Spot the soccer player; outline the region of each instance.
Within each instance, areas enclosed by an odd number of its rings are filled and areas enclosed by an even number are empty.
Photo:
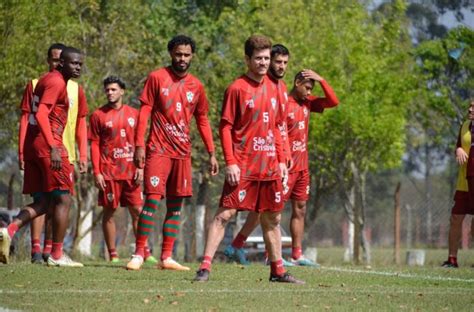
[[[209,228],[203,261],[195,277],[195,281],[208,281],[213,257],[224,235],[225,227],[230,218],[234,216],[237,210],[247,210],[259,213],[264,239],[271,263],[270,282],[304,283],[286,272],[282,264],[281,251],[281,234],[279,226],[283,206],[282,179],[286,177],[287,171],[279,127],[282,122],[282,111],[277,102],[277,93],[272,90],[271,83],[266,75],[270,64],[271,41],[266,36],[254,35],[245,41],[245,57],[247,72],[232,83],[225,92],[220,127],[220,136],[226,163],[225,180],[219,208]]]
[[[67,85],[70,107],[68,113],[68,121],[64,130],[63,136],[64,144],[68,152],[69,161],[73,164],[77,160],[75,147],[77,143],[79,149],[80,161],[82,167],[86,166],[87,158],[87,142],[86,144],[87,132],[86,123],[84,118],[77,118],[78,112],[83,111],[83,107],[87,108],[87,101],[82,87],[72,80],[68,80]],[[48,258],[52,248],[51,225],[51,220],[48,221],[45,232],[44,247],[41,253],[40,239],[45,221],[45,214],[32,220],[30,225],[31,229],[31,259],[32,263],[42,264]],[[26,86],[21,104],[21,112],[19,132],[19,164],[20,170],[24,171],[24,164],[23,153],[25,137],[29,119],[32,114],[33,93],[38,82],[38,79],[32,79]],[[56,69],[59,64],[60,53],[66,46],[60,43],[55,43],[49,47],[47,55],[47,62],[49,66],[49,71]],[[31,194],[34,201],[38,201],[39,193]]]
[[[462,227],[464,219],[467,214],[474,215],[474,191],[471,190],[474,188],[473,180],[474,176],[474,155],[472,139],[474,130],[472,123],[474,119],[474,99],[470,104],[468,112],[468,120],[464,122],[461,126],[458,137],[455,154],[457,163],[460,165],[454,199],[454,205],[451,212],[449,236],[448,260],[441,265],[446,268],[458,268],[457,255],[462,233]],[[474,221],[471,221],[471,234],[474,239]]]
[[[42,194],[38,200],[30,206],[26,206],[7,228],[0,229],[0,262],[8,263],[10,240],[21,226],[25,225],[36,217],[45,214],[51,200],[53,231],[53,239],[51,255],[46,263],[51,266],[82,267],[82,264],[71,260],[68,256],[63,253],[63,243],[69,221],[68,216],[71,203],[71,191],[73,187],[72,167],[69,162],[67,151],[63,143],[63,131],[66,126],[70,104],[67,92],[67,81],[71,78],[79,78],[83,61],[83,54],[78,50],[71,47],[65,47],[61,53],[58,69],[49,72],[42,76],[35,88],[32,109],[27,128],[23,152],[23,156],[25,163],[25,173],[23,193],[28,194],[38,193]],[[79,123],[85,122],[88,108],[84,108],[78,113]],[[80,172],[84,173],[87,169],[87,163],[80,163]]]
[[[276,44],[272,46],[270,65],[267,75],[271,83],[272,90],[278,94],[277,99],[283,114],[283,121],[280,127],[287,167],[290,167],[292,162],[290,153],[287,133],[286,116],[288,98],[287,87],[282,78],[284,77],[288,64],[290,54],[288,49],[283,44]],[[249,212],[246,220],[243,226],[231,244],[226,247],[224,254],[228,257],[244,265],[250,264],[246,257],[246,252],[243,247],[247,238],[259,224],[259,214],[256,212]],[[282,258],[284,266],[292,266],[292,264]]]
[[[123,97],[126,86],[122,79],[111,75],[103,81],[104,89],[108,103],[96,110],[90,117],[91,149],[91,159],[96,186],[99,190],[98,204],[103,207],[102,227],[111,262],[119,262],[119,257],[115,246],[116,230],[114,213],[119,204],[128,208],[132,221],[134,232],[136,234],[137,223],[143,202],[141,186],[143,182],[143,169],[136,168],[133,162],[133,158],[135,146],[135,132],[138,116],[138,110],[123,103]]]
[[[190,270],[172,259],[172,253],[174,242],[178,234],[180,221],[180,213],[184,197],[192,197],[191,152],[190,127],[191,116],[195,117],[197,127],[209,154],[209,162],[211,175],[216,175],[218,171],[218,164],[214,154],[214,146],[211,129],[207,115],[208,111],[208,102],[203,85],[198,79],[189,73],[189,69],[195,50],[195,43],[191,38],[183,35],[177,35],[168,42],[168,49],[171,59],[171,65],[154,71],[149,74],[140,98],[141,104],[135,142],[136,142],[135,161],[138,168],[144,168],[144,179],[146,199],[144,206],[139,218],[135,252],[126,269],[139,270],[143,262],[144,248],[147,238],[154,225],[153,216],[161,199],[166,196],[167,211],[163,226],[163,237],[162,250],[159,268],[173,270]],[[144,138],[151,114],[151,125],[145,152],[145,145]]]

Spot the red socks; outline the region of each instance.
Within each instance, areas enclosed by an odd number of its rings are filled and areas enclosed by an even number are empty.
[[[50,253],[51,255],[52,247],[52,240],[45,240],[44,243],[43,254],[49,255]]]
[[[53,241],[52,245],[52,249],[51,256],[54,257],[52,258],[57,260],[57,259],[61,258],[61,257],[63,253],[63,243],[54,243]]]
[[[204,256],[200,266],[200,270],[204,269],[210,271],[211,269],[212,261],[212,257],[208,256]]]
[[[301,257],[302,253],[302,248],[300,247],[292,247],[292,258],[295,260],[299,259]]]
[[[8,225],[7,230],[10,237],[11,238],[13,238],[15,234],[19,229],[18,225],[14,223],[12,223]]]
[[[41,253],[41,247],[40,240],[38,239],[32,239],[31,242],[31,254],[33,255],[35,253]]]
[[[119,258],[116,249],[109,249],[109,257],[111,261],[114,258]]]
[[[235,248],[238,249],[242,248],[244,245],[247,238],[248,237],[241,234],[239,232],[236,237],[234,239],[231,245]]]
[[[284,268],[282,259],[279,259],[279,260],[271,262],[271,274],[274,275],[282,276],[286,272]]]

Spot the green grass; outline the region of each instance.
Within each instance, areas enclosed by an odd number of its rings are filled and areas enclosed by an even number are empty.
[[[86,268],[71,269],[32,265],[26,262],[15,262],[9,265],[0,265],[0,310],[4,308],[28,311],[100,310],[115,311],[148,310],[152,311],[177,310],[200,311],[232,311],[236,310],[255,311],[294,311],[298,310],[329,311],[472,311],[474,307],[474,269],[469,266],[454,270],[440,268],[438,263],[419,268],[375,264],[369,269],[363,266],[342,265],[333,259],[342,257],[339,249],[318,249],[322,269],[300,268],[291,268],[290,272],[308,282],[303,286],[268,283],[269,268],[259,264],[244,267],[232,264],[214,264],[210,282],[204,283],[193,283],[194,272],[179,272],[161,271],[146,265],[141,271],[131,272],[124,270],[123,265],[112,265],[105,262],[86,262]],[[385,249],[385,253],[374,251],[374,263],[380,263],[388,255]],[[462,254],[474,262],[473,252]],[[191,267],[194,271],[199,264],[193,263]],[[430,251],[431,256],[439,253]]]

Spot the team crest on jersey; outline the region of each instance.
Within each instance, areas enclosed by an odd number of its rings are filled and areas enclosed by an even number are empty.
[[[245,103],[246,107],[253,108],[254,108],[254,100],[252,99],[248,100],[246,100]]]
[[[276,108],[276,106],[277,102],[275,98],[271,98],[271,104],[274,111]]]
[[[74,99],[71,97],[69,97],[69,107],[73,108],[71,107],[73,107],[75,103],[74,104]]]
[[[107,198],[109,202],[113,202],[114,198],[114,194],[112,193],[108,193],[107,196]]]
[[[187,93],[186,91],[186,96],[189,103],[191,103],[193,100],[194,96],[193,92],[189,91]]]
[[[133,128],[135,124],[135,119],[131,117],[129,119],[128,117],[128,122],[130,126],[131,127]]]
[[[163,88],[161,89],[163,94],[166,96],[170,95],[169,94],[169,89],[167,88]]]
[[[290,119],[294,119],[295,117],[294,113],[292,112],[293,113],[289,113],[288,116]]]
[[[105,124],[106,127],[111,128],[113,127],[113,125],[112,121],[107,121]]]
[[[159,186],[158,185],[160,181],[159,177],[155,176],[153,176],[150,178],[150,182],[153,187]]]
[[[246,194],[246,190],[240,190],[238,195],[239,197],[239,202],[243,202],[244,198],[245,200]]]
[[[308,112],[307,108],[304,108],[303,112],[305,117],[308,115]]]

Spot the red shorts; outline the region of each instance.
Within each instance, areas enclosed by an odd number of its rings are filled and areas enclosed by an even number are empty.
[[[154,154],[150,155],[147,153],[146,162],[145,160],[144,176],[145,194],[158,194],[164,197],[168,196],[181,197],[188,197],[192,196],[192,180],[191,159],[174,159]]]
[[[74,166],[71,165],[67,157],[62,157],[62,168],[59,170],[51,170],[51,161],[49,157],[43,157],[41,158],[35,158],[31,160],[25,161],[25,167],[23,191],[24,194],[31,194],[37,192],[50,192],[54,190],[60,190],[73,192],[73,182]]]
[[[123,207],[141,207],[143,204],[143,194],[140,185],[135,184],[134,180],[106,180],[106,187],[105,192],[99,190],[98,205],[105,208],[116,209],[119,205]]]
[[[224,208],[261,212],[265,211],[276,212],[282,211],[284,206],[283,193],[283,188],[281,180],[277,179],[278,180],[262,181],[240,180],[240,183],[236,186],[232,186],[225,181],[222,194],[220,201],[220,206]]]
[[[470,203],[469,198],[469,193],[464,191],[456,191],[454,196],[454,200],[455,202],[451,212],[451,214],[462,215],[468,214],[473,215],[474,215],[474,211],[473,207],[468,203]]]
[[[287,183],[282,184],[284,188],[283,192],[284,196],[284,200],[286,201],[290,199],[300,201],[308,201],[309,197],[310,185],[310,179],[309,170],[304,170],[302,171],[294,172],[289,174]]]

